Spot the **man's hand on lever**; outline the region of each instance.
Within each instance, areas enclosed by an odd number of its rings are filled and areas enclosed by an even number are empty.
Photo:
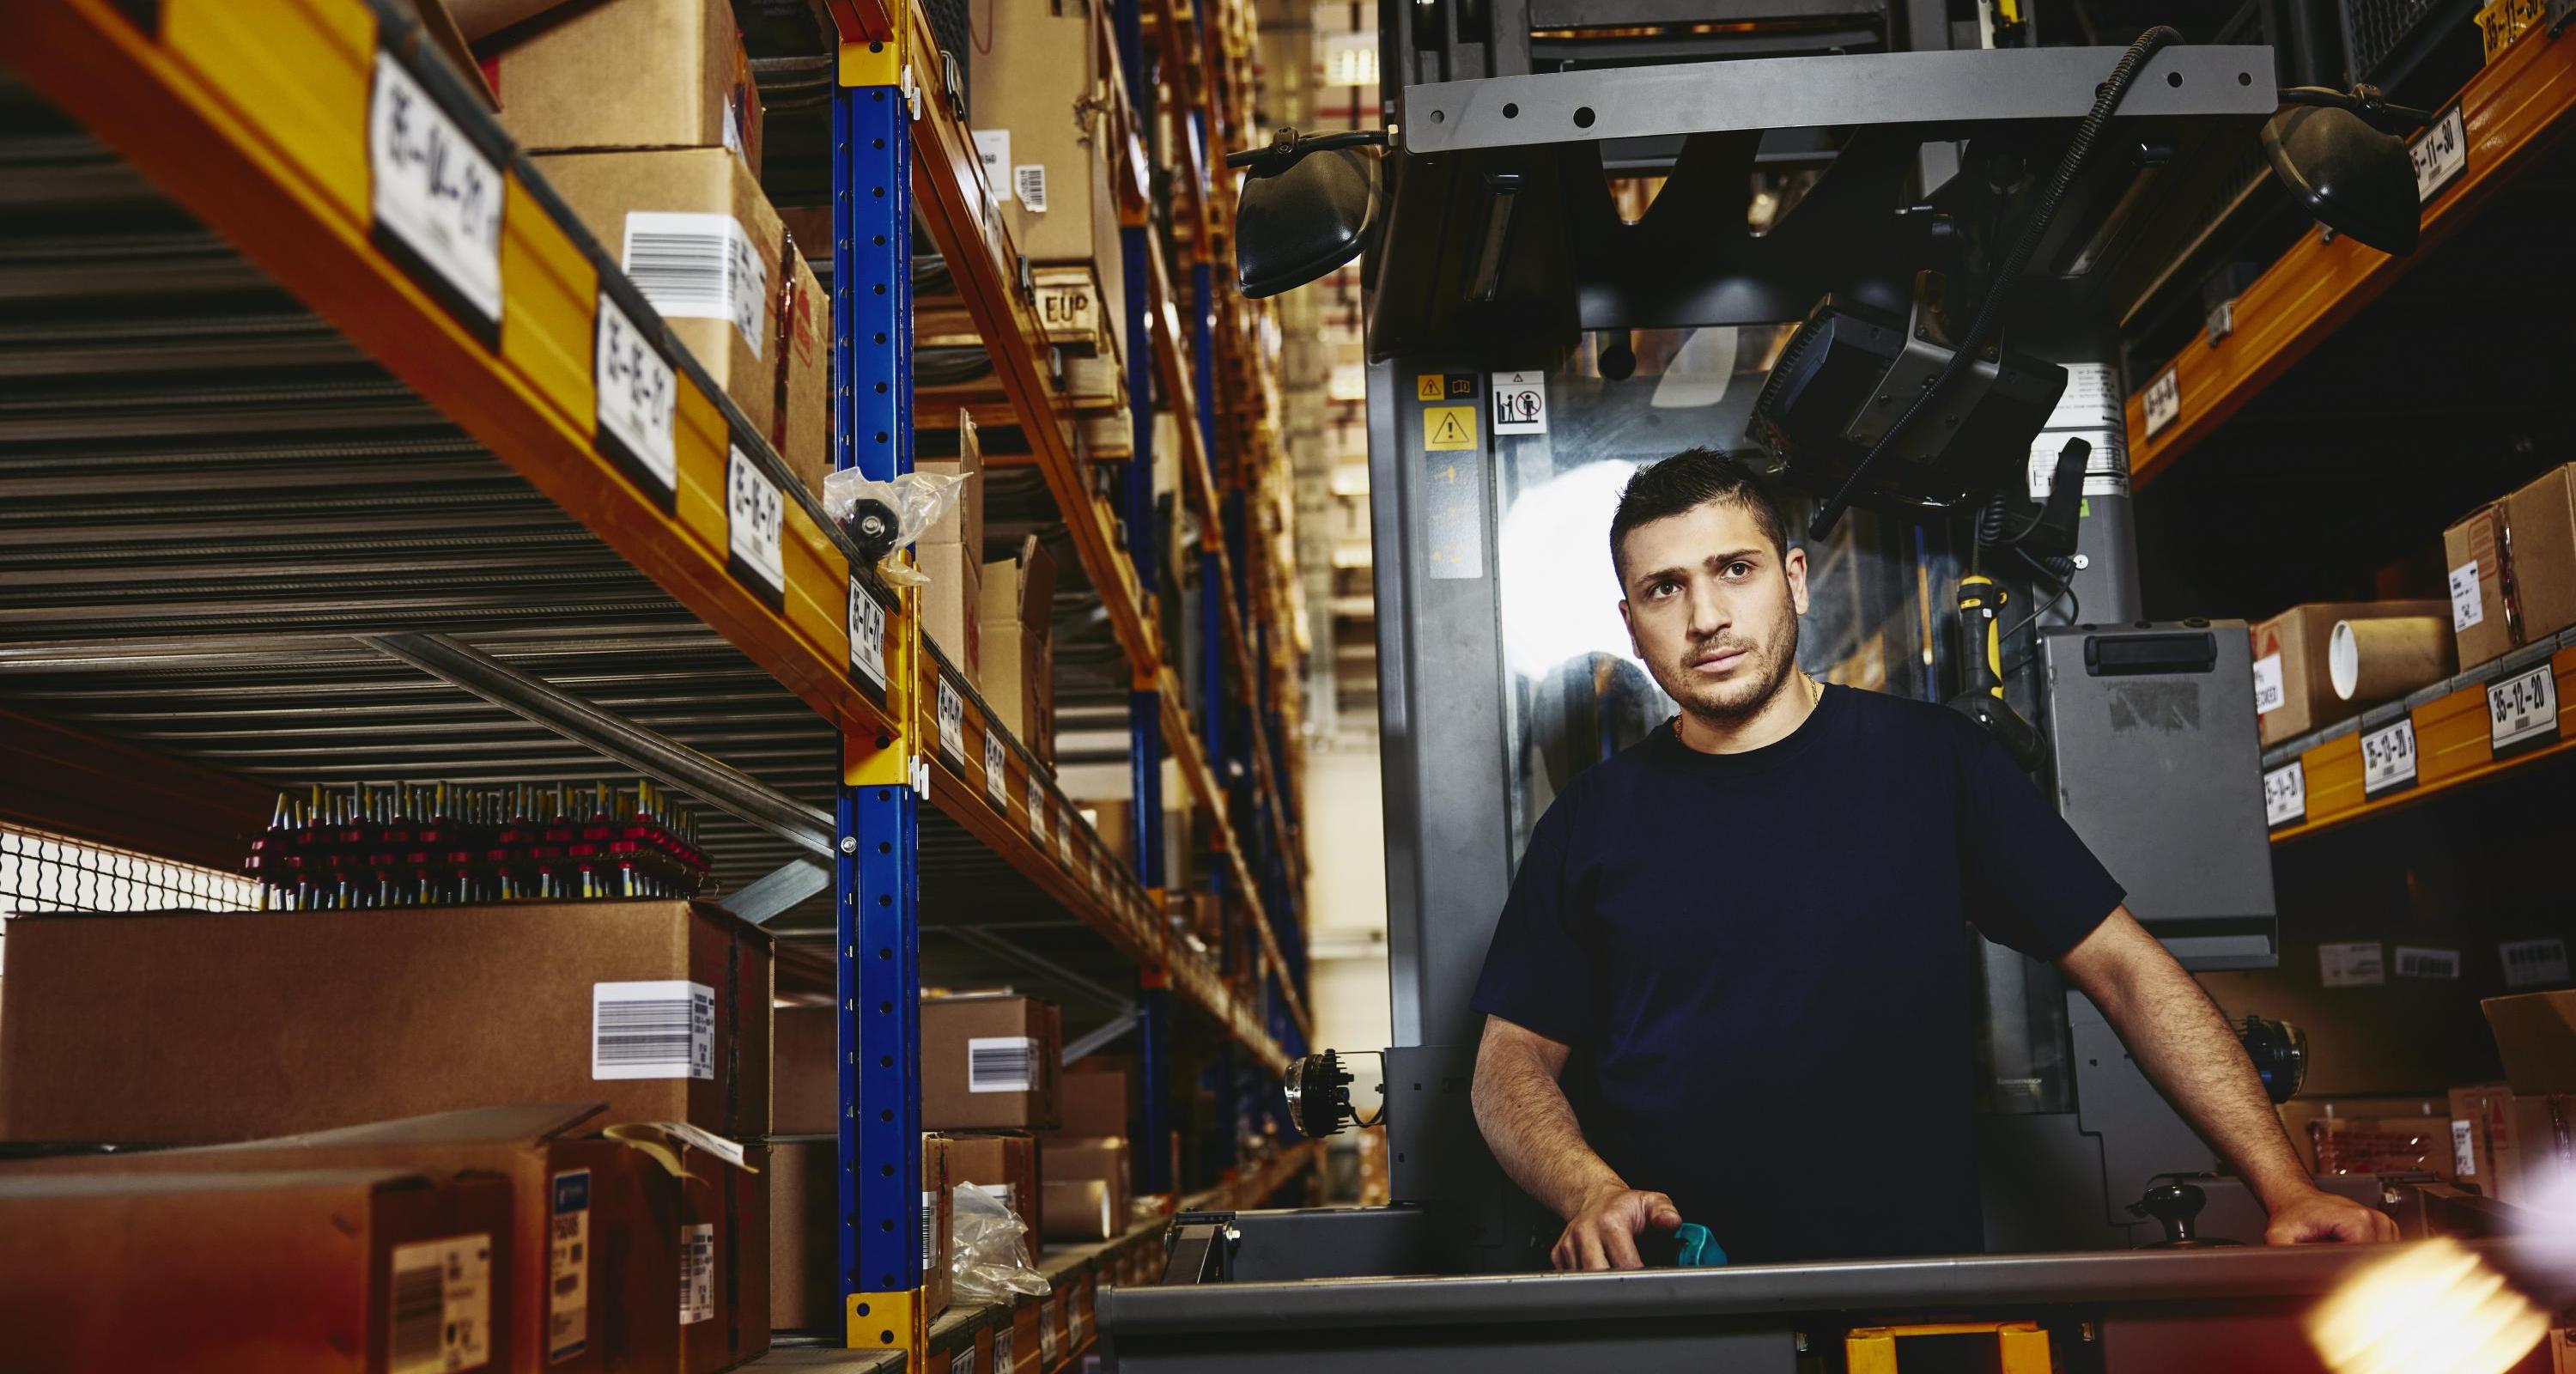
[[[1628,1188],[1615,1180],[1581,1199],[1550,1254],[1553,1265],[1560,1270],[1640,1269],[1645,1267],[1634,1238],[1648,1228],[1669,1231],[1681,1225],[1682,1217],[1670,1199],[1662,1193]]]
[[[2400,1239],[2396,1223],[2383,1213],[2345,1197],[2308,1186],[2276,1204],[2266,1198],[2269,1215],[2264,1238],[2269,1246],[2333,1242],[2388,1242]]]

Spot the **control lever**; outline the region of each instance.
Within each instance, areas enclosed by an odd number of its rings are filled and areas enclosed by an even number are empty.
[[[2186,1180],[2192,1175],[2169,1174],[2156,1176],[2161,1180],[2149,1189],[2140,1200],[2127,1206],[2133,1216],[2155,1219],[2165,1230],[2165,1239],[2138,1247],[2145,1249],[2210,1248],[2240,1244],[2235,1241],[2219,1238],[2201,1238],[2195,1232],[2196,1218],[2206,1204],[2206,1193]]]

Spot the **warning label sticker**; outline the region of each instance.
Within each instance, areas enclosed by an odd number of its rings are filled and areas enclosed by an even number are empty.
[[[1424,447],[1431,451],[1471,450],[1477,447],[1477,407],[1473,405],[1428,407],[1423,412]]]

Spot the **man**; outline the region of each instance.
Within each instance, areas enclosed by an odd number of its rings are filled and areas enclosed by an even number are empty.
[[[1780,511],[1756,480],[1722,456],[1695,448],[1642,471],[1626,486],[1610,535],[1635,652],[1682,710],[1667,728],[1575,778],[1535,827],[1497,928],[1473,1004],[1488,1015],[1472,1087],[1476,1120],[1508,1175],[1567,1221],[1551,1257],[1561,1269],[1639,1268],[1638,1234],[1697,1220],[1740,1262],[1972,1253],[1983,1249],[1973,1134],[1973,977],[1962,925],[2060,967],[2104,1012],[2153,1081],[2236,1168],[2269,1210],[2269,1242],[2394,1239],[2382,1214],[2320,1191],[2298,1162],[2234,1033],[2197,985],[2121,906],[2124,893],[1995,743],[1964,717],[1929,704],[1818,683],[1795,668],[1799,616],[1808,606],[1806,553],[1787,546]],[[1588,1060],[1588,1134],[1559,1078],[1578,1047]]]

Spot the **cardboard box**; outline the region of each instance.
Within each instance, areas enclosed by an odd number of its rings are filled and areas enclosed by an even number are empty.
[[[832,463],[830,425],[832,330],[830,303],[803,251],[782,235],[783,284],[777,314],[775,418],[768,438],[791,470],[818,499]]]
[[[1052,617],[1056,574],[1054,564],[1035,535],[1029,535],[1016,559],[983,565],[979,612],[983,659],[980,689],[1010,730],[1050,772],[1054,761],[1055,724],[1051,648]]]
[[[1053,1003],[1003,993],[922,999],[919,1010],[923,1128],[940,1131],[985,1130],[1044,1131],[1058,1123],[1057,1082],[1061,1051],[1060,1017]]]
[[[2576,624],[2576,466],[2562,466],[2452,524],[2444,533],[2444,566],[2450,570],[2452,620],[2462,666],[2473,667]]]
[[[680,1259],[679,1312],[684,1374],[715,1374],[764,1353],[770,1346],[768,1162],[765,1144],[743,1146],[749,1169],[700,1149],[681,1155],[682,1223],[678,1244]]]
[[[688,148],[732,149],[755,175],[760,165],[761,104],[728,0],[602,0],[563,7],[497,36],[485,49],[484,72],[501,101],[500,121],[517,143],[532,151]]]
[[[1036,1140],[1024,1135],[964,1133],[948,1136],[948,1168],[952,1186],[971,1185],[1000,1200],[1029,1228],[1025,1240],[1029,1256],[1033,1262],[1044,1216]]]
[[[768,1133],[772,937],[714,904],[666,900],[307,912],[26,915],[9,922],[0,1013],[0,1139],[208,1144],[371,1123],[503,1102],[603,1101],[609,1122],[678,1121],[739,1140]],[[630,1024],[640,1017],[670,1036],[638,1041]]]
[[[600,1135],[602,1103],[530,1103],[448,1112],[356,1127],[217,1146],[41,1157],[0,1166],[0,1173],[277,1174],[345,1170],[416,1172],[436,1181],[483,1177],[505,1179],[511,1190],[510,1234],[497,1242],[508,1252],[512,1282],[509,1323],[502,1345],[508,1367],[575,1372],[675,1368],[679,1359],[679,1259],[681,1191],[664,1153]]]
[[[915,566],[929,582],[921,588],[920,603],[923,629],[956,666],[983,690],[982,635],[976,612],[981,594],[981,568],[978,555],[959,543],[915,547]]]
[[[798,1005],[773,1009],[772,1136],[778,1137],[835,1135],[839,1129],[840,1111],[837,1068],[837,1009],[831,1006]]]
[[[1125,1137],[1136,1114],[1136,1077],[1124,1063],[1096,1054],[1067,1065],[1059,1080],[1059,1124],[1056,1134],[1066,1137]]]
[[[2501,1169],[2496,1148],[2500,1138],[2510,1149],[2508,1108],[2513,1092],[2504,1083],[2453,1087],[2449,1092],[2453,1146],[2453,1178],[2457,1184],[2473,1186],[2489,1196],[2495,1196]]]
[[[838,1276],[838,1221],[837,1137],[807,1136],[771,1140],[769,1264],[770,1321],[774,1328],[843,1335],[845,1317]],[[940,1136],[924,1135],[920,1205],[924,1304],[933,1318],[953,1300],[953,1213],[947,1173],[947,1141]]]
[[[1090,1241],[1106,1240],[1124,1229],[1133,1168],[1127,1139],[1123,1137],[1080,1137],[1050,1136],[1040,1142],[1040,1171],[1047,1240]],[[1083,1184],[1098,1184],[1098,1189],[1083,1189]]]
[[[1121,255],[1114,204],[1101,213],[1109,188],[1100,145],[1106,79],[1093,38],[1091,17],[1083,6],[1047,0],[997,0],[989,18],[990,46],[975,56],[974,138],[1015,249],[1034,263],[1091,261]]]
[[[1077,1243],[1099,1242],[1114,1238],[1122,1227],[1116,1190],[1100,1179],[1062,1180],[1047,1178],[1041,1184],[1047,1240]]]
[[[2505,1105],[2506,1126],[2497,1136],[2497,1186],[2494,1196],[2513,1205],[2562,1212],[2576,1207],[2576,1095],[2515,1095]]]
[[[2249,628],[2255,673],[2261,743],[2268,747],[2360,713],[2371,703],[2338,699],[2329,672],[2329,643],[2337,621],[2446,614],[2445,603],[2427,600],[2394,601],[2311,603],[2297,606]]]
[[[534,159],[540,173],[660,313],[673,334],[740,409],[755,435],[768,436],[777,422],[776,370],[783,231],[753,172],[721,148],[683,148],[666,150],[547,154]]]
[[[506,1342],[519,1284],[510,1253],[511,1183],[496,1177],[430,1179],[408,1171],[370,1169],[264,1173],[19,1174],[0,1177],[0,1363],[15,1372],[254,1368],[266,1374],[343,1374],[352,1369],[422,1368],[493,1372],[515,1367]]]
[[[2576,989],[2485,998],[2480,1003],[2497,1045],[2508,1083],[2517,1094],[2576,1094]]]
[[[1088,814],[1093,830],[1110,856],[1117,861],[1122,871],[1132,872],[1134,863],[1133,804],[1127,797],[1103,800],[1080,801],[1075,804]]]
[[[954,459],[916,461],[916,471],[965,478],[964,484],[947,511],[916,542],[921,547],[939,544],[954,545],[969,551],[980,567],[986,534],[986,480],[977,431],[969,411],[959,408],[959,456]]]
[[[2275,1108],[2303,1165],[2312,1173],[2369,1171],[2335,1167],[2333,1158],[2320,1156],[2319,1141],[2330,1132],[2349,1132],[2365,1128],[2374,1131],[2444,1134],[2450,1117],[2450,1104],[2442,1098],[2395,1096],[2298,1097]],[[2356,1149],[2371,1143],[2354,1139]]]

